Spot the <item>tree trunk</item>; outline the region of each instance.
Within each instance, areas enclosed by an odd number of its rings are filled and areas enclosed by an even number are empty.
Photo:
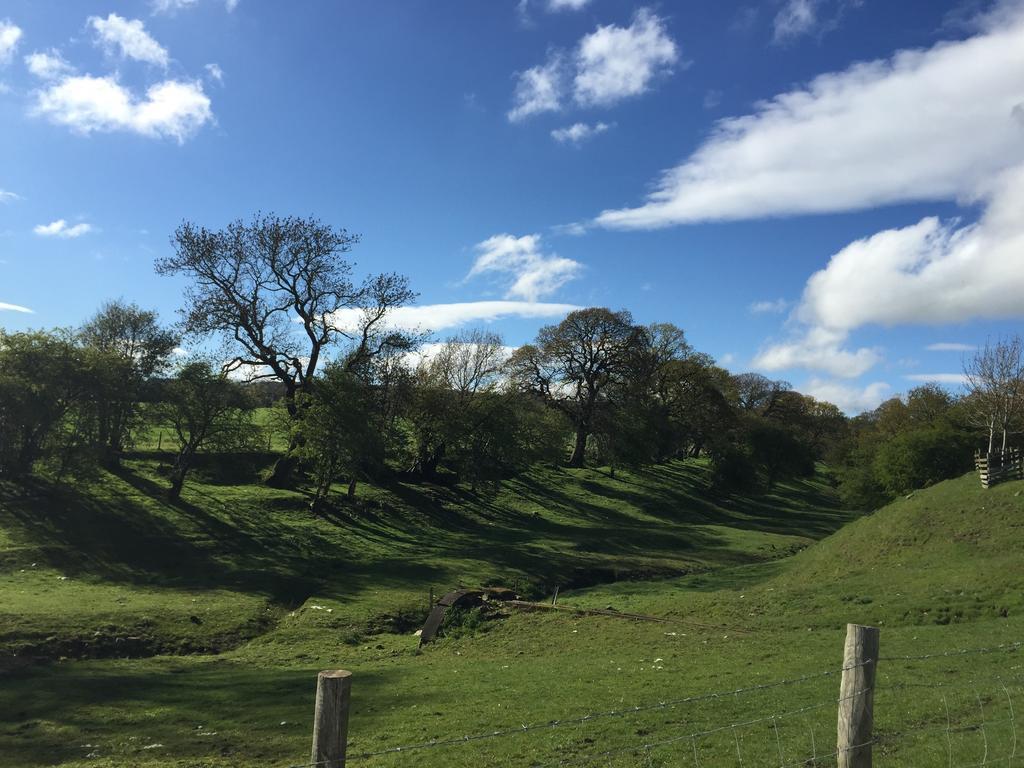
[[[347,495],[349,499],[355,498],[356,493],[357,481],[356,477],[352,477],[349,482],[348,486]]]
[[[291,484],[293,475],[299,463],[296,452],[302,442],[300,436],[293,431],[290,437],[288,449],[275,463],[270,474],[265,481],[266,485],[275,488],[288,488]],[[298,417],[298,406],[295,399],[296,395],[295,389],[287,390],[285,395],[286,407],[290,420],[294,423]]]
[[[569,467],[580,468],[584,466],[587,440],[590,431],[585,427],[577,427],[574,449],[569,461]]]
[[[170,477],[171,484],[167,492],[168,498],[172,501],[179,500],[187,470],[176,465],[172,470]]]

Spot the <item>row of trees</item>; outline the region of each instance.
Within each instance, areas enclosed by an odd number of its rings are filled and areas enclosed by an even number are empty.
[[[157,261],[157,272],[187,278],[182,320],[174,329],[161,326],[155,314],[124,302],[109,303],[79,330],[0,335],[0,474],[24,475],[42,458],[62,472],[89,460],[114,468],[145,424],[158,422],[173,433],[178,449],[169,473],[171,495],[176,497],[201,451],[250,449],[256,436],[252,407],[273,391],[278,417],[275,427],[288,436],[287,447],[266,480],[273,485],[293,484],[300,469],[309,480],[316,509],[340,481],[354,494],[358,482],[397,472],[424,481],[460,480],[478,489],[540,461],[625,467],[701,455],[711,458],[716,483],[725,489],[749,491],[770,487],[781,478],[809,474],[821,458],[837,464],[845,495],[859,507],[960,470],[980,427],[1005,444],[1022,404],[1020,341],[987,347],[968,367],[969,396],[957,399],[937,387],[923,387],[850,421],[835,406],[795,392],[789,384],[752,373],[732,375],[689,344],[682,330],[671,324],[639,325],[628,312],[596,308],[577,310],[510,354],[498,335],[475,330],[426,347],[424,333],[400,329],[393,312],[415,298],[404,276],[380,273],[357,283],[347,256],[359,238],[314,219],[258,215],[215,232],[186,221],[172,236],[173,255]],[[189,347],[219,350],[205,359],[181,356],[182,339]],[[908,467],[906,455],[925,457]]]

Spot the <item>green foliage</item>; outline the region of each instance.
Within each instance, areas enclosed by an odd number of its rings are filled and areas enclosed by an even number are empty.
[[[959,475],[972,468],[972,441],[969,436],[956,430],[947,423],[939,423],[934,426],[915,429],[897,435],[880,446],[873,459],[873,474],[882,488],[890,497],[932,485],[942,480]]]
[[[9,333],[0,330],[0,476],[23,476],[30,473],[38,460],[57,451],[63,438],[62,429],[66,417],[81,400],[91,378],[90,369],[69,333],[62,331],[49,332],[37,331]]]

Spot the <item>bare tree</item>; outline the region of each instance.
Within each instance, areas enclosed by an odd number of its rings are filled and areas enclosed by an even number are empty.
[[[445,386],[463,397],[483,391],[491,391],[496,387],[506,355],[501,337],[497,334],[474,329],[455,336],[445,342],[427,364],[432,375],[442,381]]]
[[[972,422],[988,431],[988,452],[992,453],[997,432],[1002,432],[1001,448],[1005,451],[1008,446],[1008,435],[1012,432],[1024,406],[1024,351],[1020,337],[1015,335],[1007,339],[999,339],[994,345],[988,342],[969,359],[964,362],[965,387],[968,393],[967,402]]]
[[[250,222],[235,221],[219,232],[185,221],[170,239],[176,254],[156,261],[157,272],[164,275],[184,274],[193,282],[185,289],[185,330],[192,334],[221,333],[237,352],[229,367],[252,370],[251,379],[274,378],[284,383],[286,409],[293,420],[297,415],[296,394],[312,389],[315,373],[332,344],[348,344],[347,366],[354,368],[391,348],[411,345],[409,337],[388,328],[387,314],[415,298],[405,277],[395,274],[373,275],[357,285],[352,278],[352,264],[344,257],[359,241],[359,237],[315,219],[257,214]],[[293,467],[297,433],[287,455],[276,465],[270,483],[280,485],[287,481]]]

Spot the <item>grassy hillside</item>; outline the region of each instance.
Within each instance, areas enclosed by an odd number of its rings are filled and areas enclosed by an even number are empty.
[[[712,498],[702,465],[679,463],[613,479],[599,470],[538,470],[487,498],[422,485],[367,489],[361,507],[332,520],[311,520],[301,494],[229,484],[210,475],[175,507],[158,500],[155,464],[141,459],[122,473],[66,490],[5,488],[0,511],[0,637],[9,666],[0,690],[0,765],[285,766],[307,755],[315,670],[341,666],[355,672],[351,733],[354,753],[529,724],[796,678],[793,684],[416,753],[421,766],[546,765],[569,759],[584,765],[731,765],[792,764],[829,753],[834,735],[836,676],[842,653],[842,627],[848,620],[881,624],[886,656],[918,655],[1013,642],[1024,637],[1021,607],[1022,482],[984,491],[969,477],[938,485],[837,530],[850,516],[836,509],[826,479],[783,486],[766,499]],[[1003,652],[880,662],[877,719],[885,765],[948,765],[975,764],[1011,748],[1006,706],[1020,693],[1020,652]],[[425,610],[428,590],[486,582],[505,583],[539,596],[561,585],[560,605],[643,612],[663,621],[643,622],[566,612],[502,613],[417,652],[412,630]],[[19,659],[55,651],[71,658],[59,663],[21,665]],[[373,766],[407,765],[405,753],[352,762]],[[691,739],[687,735],[738,722],[749,723]]]

